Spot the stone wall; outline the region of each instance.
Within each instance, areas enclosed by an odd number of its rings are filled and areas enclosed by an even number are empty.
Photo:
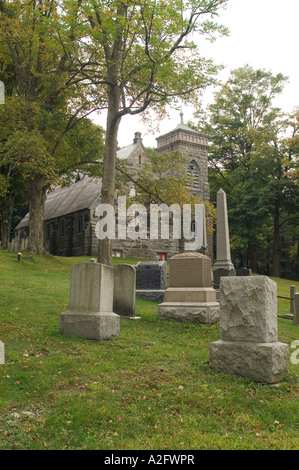
[[[62,256],[86,256],[91,255],[90,243],[91,239],[90,220],[90,210],[85,210],[75,213],[66,215],[55,219],[49,220],[45,222],[44,241],[45,250],[53,255]]]
[[[209,148],[207,136],[191,130],[177,129],[164,136],[159,137],[157,140],[157,150],[161,155],[163,152],[174,151],[179,151],[191,161],[194,160],[198,167],[200,175],[199,191],[193,191],[202,199],[208,203],[210,199],[210,192],[208,180],[208,148]]]

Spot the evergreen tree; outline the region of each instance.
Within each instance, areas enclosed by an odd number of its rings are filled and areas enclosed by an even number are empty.
[[[273,98],[282,91],[286,78],[281,74],[274,75],[264,70],[255,70],[247,66],[232,71],[231,76],[215,96],[215,101],[208,109],[208,115],[206,123],[201,117],[201,129],[211,136],[212,144],[210,152],[210,161],[212,178],[210,182],[224,187],[228,196],[232,252],[238,263],[246,263],[257,273],[260,264],[272,265],[272,274],[276,276],[280,275],[281,230],[284,225],[292,223],[298,211],[298,188],[291,176],[295,162],[284,138],[290,121],[279,109],[272,107]]]

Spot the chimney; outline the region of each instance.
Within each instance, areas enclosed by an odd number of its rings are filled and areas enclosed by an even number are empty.
[[[140,132],[136,132],[135,135],[135,137],[133,141],[134,144],[141,143],[142,143],[142,139],[141,134]]]

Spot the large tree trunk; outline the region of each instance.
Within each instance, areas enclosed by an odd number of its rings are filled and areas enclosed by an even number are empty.
[[[251,268],[254,273],[257,273],[257,265],[256,252],[256,248],[254,244],[249,242],[248,245],[247,251],[248,255],[248,259],[250,270]]]
[[[273,245],[273,276],[275,277],[279,277],[280,275],[280,257],[281,253],[280,246],[280,236],[279,215],[279,209],[277,208],[275,209],[274,220],[274,229],[273,238],[274,236]]]
[[[2,249],[6,249],[8,248],[8,244],[10,241],[10,234],[12,214],[13,211],[14,197],[11,193],[4,200],[3,198],[3,203],[1,206],[1,214],[0,227],[1,245]]]
[[[109,102],[107,118],[106,135],[104,152],[101,197],[101,204],[108,204],[114,206],[115,184],[115,172],[116,160],[117,144],[118,130],[121,118],[117,117],[119,109],[119,91],[117,86],[113,87],[110,87],[109,94]],[[102,240],[99,240],[98,247],[98,262],[112,267],[112,239],[106,238]]]
[[[9,223],[7,219],[3,219],[5,220],[0,220],[0,227],[1,243],[1,247],[2,249],[6,249],[8,248],[9,238],[9,233],[10,227]]]
[[[29,237],[28,246],[27,250],[33,253],[40,254],[44,253],[44,207],[46,196],[45,178],[41,174],[32,178],[28,178],[29,194]]]

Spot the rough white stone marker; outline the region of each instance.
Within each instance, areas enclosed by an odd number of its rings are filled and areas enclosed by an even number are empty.
[[[120,317],[113,312],[114,274],[113,267],[108,266],[96,263],[83,263],[72,266],[69,299],[69,310],[61,314],[60,319],[60,331],[67,335],[90,339],[105,340],[118,337],[120,330]]]
[[[289,344],[278,342],[277,325],[277,287],[275,282],[265,276],[253,276],[251,277],[225,277],[221,279],[220,296],[220,340],[209,344],[209,366],[221,372],[248,377],[258,382],[269,383],[275,383],[280,381],[289,373]]]

